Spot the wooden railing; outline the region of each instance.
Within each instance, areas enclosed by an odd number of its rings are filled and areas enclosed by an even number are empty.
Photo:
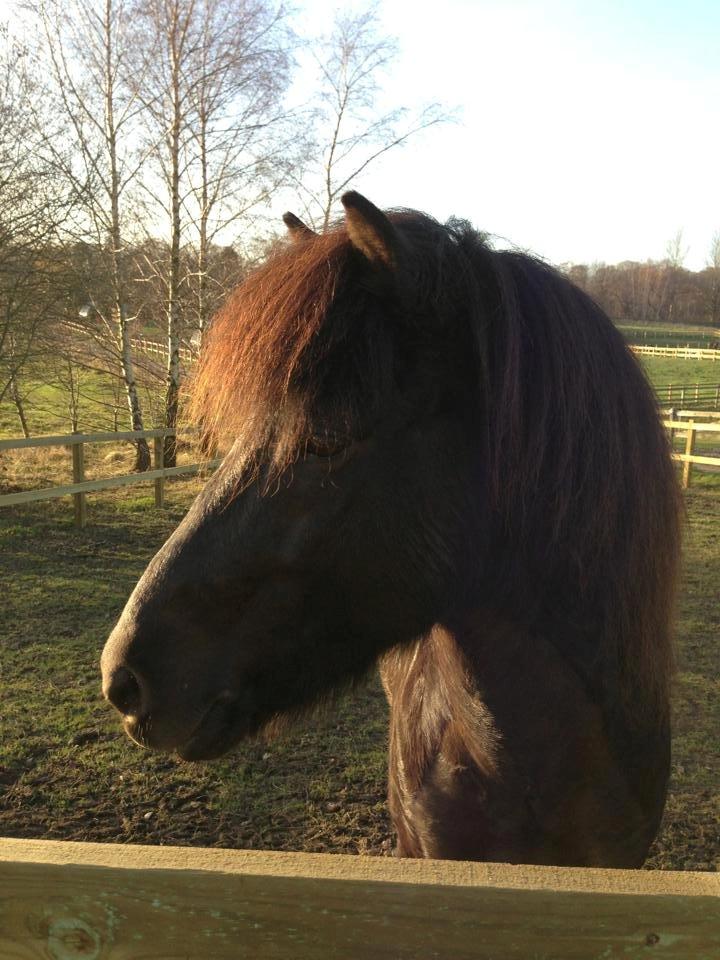
[[[635,353],[641,355],[662,356],[689,359],[714,360],[720,360],[720,349],[710,349],[704,348],[637,345],[632,344],[629,348]]]
[[[655,391],[659,403],[669,406],[674,405],[683,407],[691,404],[701,410],[720,409],[720,382],[698,382],[692,383],[668,383],[656,386]]]
[[[130,342],[134,349],[147,354],[167,358],[168,352],[168,344],[162,342],[149,339],[145,337],[134,337]],[[191,349],[185,346],[180,346],[178,350],[180,358],[187,362],[194,362],[197,358],[196,353]]]
[[[178,430],[161,428],[153,430],[48,436],[33,438],[0,440],[0,451],[51,446],[65,446],[71,448],[73,483],[38,489],[0,495],[0,507],[68,496],[73,496],[76,526],[85,526],[87,521],[86,493],[106,489],[154,481],[155,505],[161,507],[164,502],[165,478],[197,474],[202,470],[215,468],[222,460],[215,459],[200,463],[185,464],[169,468],[164,466],[164,439],[169,436],[193,434],[193,430]],[[142,438],[154,440],[154,470],[90,480],[85,479],[84,460],[84,445],[88,443],[99,443],[136,440]]]
[[[381,960],[590,960],[656,957],[665,960],[716,960],[720,955],[720,874],[581,869],[479,863],[401,860],[330,855],[14,840],[0,840],[0,957],[70,960],[129,960],[156,957],[190,960]]]
[[[682,463],[682,488],[688,488],[691,484],[691,473],[693,464],[715,467],[720,469],[720,456],[705,456],[696,454],[696,443],[698,434],[715,434],[720,442],[720,412],[711,411],[677,410],[672,409],[664,411],[666,418],[662,421],[670,435],[672,445],[677,435],[685,436],[685,446],[683,452],[673,451],[673,458]],[[697,418],[704,418],[700,423]]]
[[[156,506],[162,506],[164,502],[165,479],[172,477],[194,475],[205,469],[212,469],[220,464],[220,458],[168,468],[164,466],[164,438],[171,435],[193,434],[192,430],[176,431],[162,428],[154,430],[47,436],[33,438],[0,440],[0,452],[9,450],[53,446],[65,446],[71,449],[73,483],[0,495],[0,507],[21,504],[67,496],[73,496],[76,525],[83,527],[87,521],[86,493],[152,481],[154,485]],[[85,479],[84,444],[137,440],[141,438],[154,440],[154,455],[153,470],[91,480]],[[664,411],[663,425],[669,430],[672,443],[679,434],[685,437],[684,452],[673,452],[674,459],[682,463],[682,483],[685,488],[690,487],[693,464],[720,468],[720,457],[696,454],[697,435],[702,434],[715,434],[720,439],[720,412],[712,411],[676,410],[672,408]]]

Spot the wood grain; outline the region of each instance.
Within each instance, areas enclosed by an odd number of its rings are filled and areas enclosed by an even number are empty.
[[[272,958],[300,960],[412,958],[515,960],[597,960],[620,957],[716,960],[720,955],[720,879],[717,875],[568,869],[434,861],[398,861],[373,858],[177,848],[159,848],[0,840],[0,957],[4,960],[107,960],[158,960]]]

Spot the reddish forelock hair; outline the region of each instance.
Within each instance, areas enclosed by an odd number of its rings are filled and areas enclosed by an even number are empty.
[[[351,248],[346,231],[338,229],[329,233],[284,245],[246,279],[231,295],[212,323],[193,382],[189,411],[190,418],[201,424],[204,433],[224,445],[239,438],[248,449],[259,450],[269,441],[276,415],[282,411],[285,436],[281,448],[276,449],[275,457],[287,456],[289,447],[302,436],[305,426],[303,405],[290,394],[293,377],[304,354],[316,337],[335,295],[337,283]]]

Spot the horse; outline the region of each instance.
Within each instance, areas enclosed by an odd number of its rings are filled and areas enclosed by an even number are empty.
[[[192,409],[205,433],[229,452],[139,581],[102,652],[103,689],[134,741],[193,762],[213,759],[247,738],[302,715],[364,677],[378,664],[389,706],[388,802],[399,856],[606,867],[638,867],[659,828],[669,776],[670,690],[673,672],[672,622],[681,516],[677,481],[651,387],[611,320],[584,292],[541,260],[514,250],[498,250],[465,220],[442,223],[412,209],[383,210],[353,191],[343,195],[344,217],[320,236],[291,214],[284,215],[290,237],[231,294],[212,324],[194,383]]]

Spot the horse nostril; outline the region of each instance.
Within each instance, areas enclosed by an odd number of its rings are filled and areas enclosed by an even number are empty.
[[[113,673],[106,691],[106,697],[124,716],[135,715],[140,712],[141,700],[141,692],[140,685],[135,675],[128,669],[124,667],[118,667]]]

